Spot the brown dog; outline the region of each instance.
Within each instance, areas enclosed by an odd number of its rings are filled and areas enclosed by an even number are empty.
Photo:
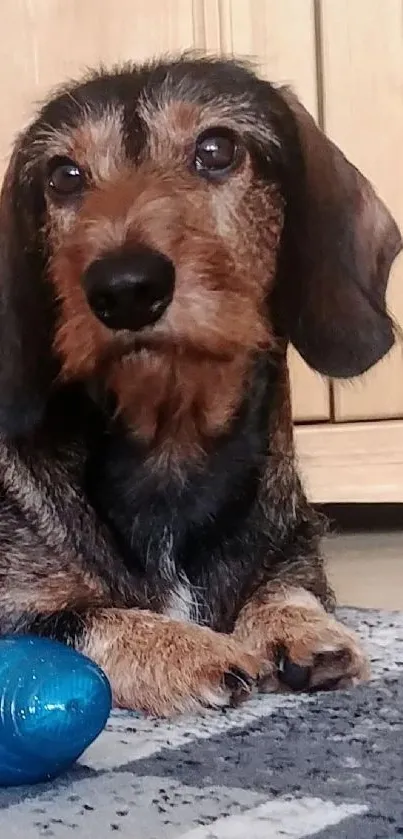
[[[161,714],[205,704],[217,706],[245,697],[257,678],[262,689],[318,689],[354,684],[367,675],[367,663],[353,635],[329,613],[334,604],[319,551],[321,524],[304,497],[295,468],[286,361],[287,342],[291,340],[310,365],[328,376],[350,377],[360,374],[390,350],[394,335],[384,300],[389,268],[401,245],[397,227],[369,184],[320,131],[292,94],[258,79],[249,68],[233,62],[187,59],[97,73],[60,91],[19,138],[3,185],[0,227],[0,404],[2,483],[0,583],[0,631],[37,632],[72,643],[102,665],[111,679],[116,703]]]

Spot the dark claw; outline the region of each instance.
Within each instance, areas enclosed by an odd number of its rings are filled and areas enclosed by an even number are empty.
[[[240,668],[233,668],[224,674],[224,683],[226,688],[231,691],[231,703],[234,707],[237,705],[250,695],[254,684],[254,680],[250,675]]]
[[[280,652],[277,659],[278,677],[279,681],[295,692],[308,691],[311,677],[311,667],[299,665],[289,660],[284,652]]]

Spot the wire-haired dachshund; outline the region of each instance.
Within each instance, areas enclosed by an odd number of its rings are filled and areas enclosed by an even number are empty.
[[[368,663],[354,636],[332,616],[334,601],[320,555],[321,522],[304,497],[295,464],[286,353],[290,341],[313,369],[331,377],[354,377],[386,355],[394,341],[393,325],[384,307],[388,273],[402,242],[394,221],[367,181],[323,134],[293,94],[258,78],[249,67],[234,61],[185,58],[96,72],[57,91],[18,139],[2,186],[0,228],[0,425],[1,431],[0,632],[43,634],[71,644],[97,661],[110,677],[116,705],[163,715],[205,705],[216,707],[244,699],[256,684],[263,690],[313,690],[352,685],[367,676]]]

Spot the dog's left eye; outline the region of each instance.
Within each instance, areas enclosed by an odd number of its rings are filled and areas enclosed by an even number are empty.
[[[84,174],[78,165],[72,160],[66,157],[59,157],[54,159],[48,164],[47,186],[50,192],[54,194],[60,199],[78,195],[83,189],[85,182]]]
[[[234,133],[228,129],[220,128],[211,129],[199,136],[196,142],[196,146],[194,164],[197,172],[207,177],[222,176],[231,171],[240,163],[242,155],[241,154],[242,149],[238,140]]]

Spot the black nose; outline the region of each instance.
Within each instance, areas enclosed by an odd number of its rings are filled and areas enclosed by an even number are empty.
[[[147,248],[123,254],[111,254],[91,263],[82,278],[82,284],[92,311],[105,325],[112,329],[137,331],[156,322],[162,315],[172,300],[175,281],[175,271],[173,263],[161,253]]]

